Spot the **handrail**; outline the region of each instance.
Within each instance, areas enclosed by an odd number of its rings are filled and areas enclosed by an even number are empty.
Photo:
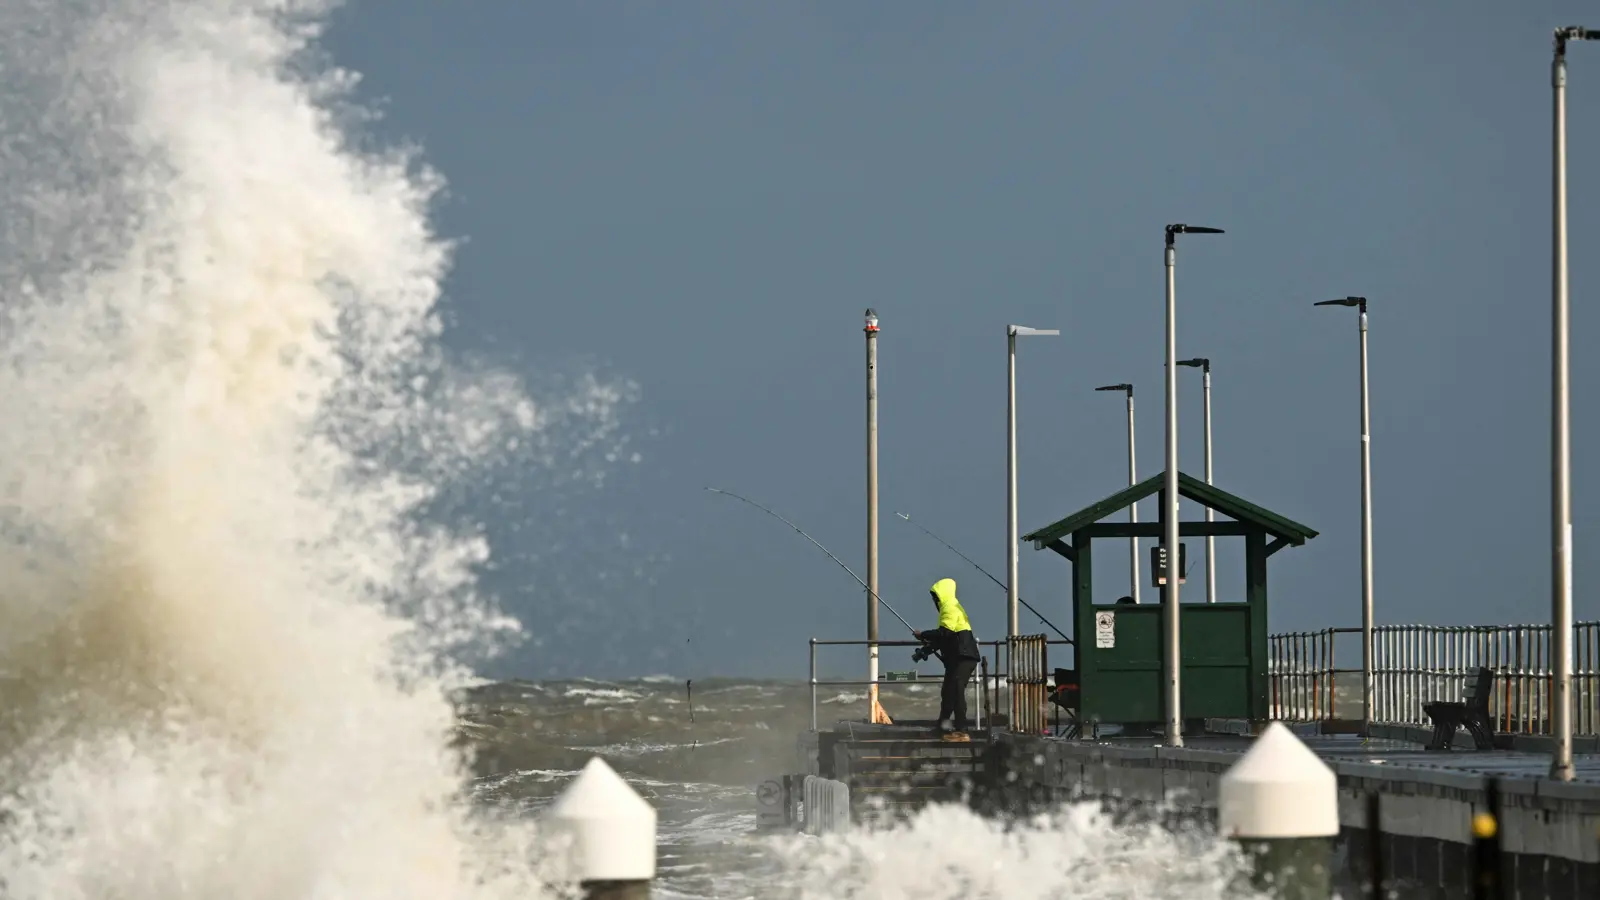
[[[1429,726],[1422,708],[1427,701],[1458,701],[1466,684],[1480,666],[1497,672],[1489,709],[1497,732],[1519,734],[1550,734],[1553,687],[1551,625],[1545,624],[1459,625],[1377,625],[1372,648],[1373,708],[1372,721],[1379,724]],[[1360,641],[1342,642],[1338,636],[1361,633],[1356,627],[1279,633],[1269,636],[1269,676],[1273,717],[1287,721],[1319,721],[1358,718],[1362,687],[1361,669],[1338,665],[1341,646],[1352,656],[1359,656]],[[1573,725],[1576,735],[1600,735],[1600,621],[1585,621],[1573,625]]]
[[[979,640],[980,665],[969,683],[977,687],[975,725],[981,729],[986,720],[992,720],[994,710],[1000,708],[1000,690],[1002,681],[1009,685],[1010,673],[1009,640]],[[915,682],[888,681],[880,678],[877,682],[866,680],[819,680],[817,665],[817,648],[825,646],[916,647],[923,645],[921,641],[848,639],[821,639],[813,637],[810,641],[809,677],[812,713],[811,718],[811,731],[818,730],[819,699],[817,688],[831,686],[847,687],[876,685],[880,688],[902,684],[929,683],[936,679],[919,679]],[[1042,641],[1046,646],[1074,646],[1070,640],[1055,639]],[[989,657],[980,652],[985,649],[991,650],[996,664],[992,672],[989,666]],[[1007,667],[1001,668],[1000,662],[1002,649],[1007,651]]]

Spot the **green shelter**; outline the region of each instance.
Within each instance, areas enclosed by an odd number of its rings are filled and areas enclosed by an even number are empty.
[[[1300,546],[1318,534],[1308,527],[1180,472],[1179,494],[1232,521],[1180,521],[1179,537],[1243,537],[1245,544],[1246,587],[1244,596],[1210,603],[1189,601],[1197,593],[1192,585],[1180,593],[1181,680],[1182,719],[1191,723],[1211,717],[1265,721],[1269,716],[1267,558],[1287,546]],[[1080,726],[1107,723],[1138,727],[1162,722],[1163,620],[1160,601],[1138,604],[1093,602],[1093,541],[1098,538],[1161,538],[1164,522],[1103,522],[1107,517],[1155,494],[1165,500],[1165,473],[1159,473],[1021,538],[1039,550],[1050,549],[1072,562],[1072,612],[1076,650],[1076,713]]]

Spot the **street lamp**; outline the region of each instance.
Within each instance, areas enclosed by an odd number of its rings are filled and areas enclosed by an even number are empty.
[[[1166,743],[1170,746],[1182,746],[1180,625],[1178,489],[1178,452],[1177,435],[1175,289],[1176,238],[1178,234],[1223,234],[1223,229],[1170,223],[1165,228],[1166,317],[1166,394],[1165,487],[1161,515],[1163,527],[1162,544],[1167,562],[1167,576],[1164,581],[1163,612],[1165,637],[1164,654],[1166,681]]]
[[[1552,70],[1553,108],[1553,274],[1552,523],[1553,562],[1552,621],[1555,681],[1553,727],[1555,744],[1550,777],[1565,781],[1574,778],[1571,711],[1572,628],[1571,547],[1569,321],[1565,111],[1566,43],[1577,40],[1600,40],[1600,30],[1569,25],[1555,30]]]
[[[1194,358],[1180,361],[1176,365],[1201,368],[1203,373],[1204,444],[1205,448],[1204,458],[1205,480],[1208,485],[1213,484],[1211,409],[1211,361],[1207,358]],[[1216,594],[1215,586],[1214,537],[1209,532],[1206,536],[1206,603],[1214,603]],[[1208,524],[1214,522],[1214,511],[1208,504],[1205,508],[1205,519]]]
[[[1134,386],[1125,383],[1098,387],[1095,391],[1124,391],[1126,395],[1128,440],[1128,483],[1130,487],[1137,483],[1137,473],[1135,444]],[[1130,568],[1131,598],[1135,604],[1140,603],[1139,553],[1139,540],[1137,536],[1130,536]],[[1137,501],[1129,505],[1129,523],[1138,523]]]
[[[867,487],[867,633],[869,657],[869,721],[875,724],[888,723],[888,718],[880,703],[878,692],[879,658],[879,633],[878,610],[879,605],[878,452],[877,345],[879,320],[874,308],[865,310],[864,329],[866,349]]]
[[[1052,336],[1061,334],[1057,329],[1040,329],[1008,324],[1008,457],[1007,466],[1008,488],[1008,531],[1007,548],[1008,570],[1007,586],[1008,602],[1008,637],[1019,634],[1018,573],[1019,559],[1016,429],[1016,380],[1015,365],[1017,340],[1019,336],[1045,335]]]
[[[1315,306],[1333,306],[1354,307],[1359,310],[1359,319],[1361,498],[1362,529],[1361,533],[1363,677],[1362,734],[1369,736],[1374,700],[1373,650],[1374,634],[1370,465],[1370,431],[1367,344],[1368,322],[1366,297],[1353,297],[1317,302]]]

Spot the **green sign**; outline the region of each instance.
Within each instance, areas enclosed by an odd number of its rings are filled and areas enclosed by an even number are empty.
[[[882,680],[890,682],[903,681],[914,681],[918,680],[918,672],[914,671],[897,672],[891,671],[882,673]]]

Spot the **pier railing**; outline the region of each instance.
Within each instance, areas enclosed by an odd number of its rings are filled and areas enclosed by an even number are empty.
[[[1467,626],[1395,625],[1374,628],[1373,679],[1373,722],[1384,724],[1428,726],[1422,705],[1434,701],[1458,701],[1476,669],[1486,666],[1497,673],[1489,703],[1496,732],[1519,734],[1549,734],[1551,729],[1550,702],[1553,691],[1551,625]],[[1273,718],[1288,722],[1360,720],[1362,713],[1361,631],[1357,628],[1333,628],[1317,631],[1276,634],[1269,637],[1269,675]],[[1600,734],[1600,622],[1579,622],[1573,628],[1573,729],[1579,735]]]
[[[1047,724],[1049,668],[1047,654],[1049,646],[1069,646],[1069,641],[1048,639],[1045,635],[1026,635],[1004,640],[978,641],[982,660],[967,688],[972,691],[969,712],[976,727],[997,723],[1002,717],[994,712],[1002,708],[1002,690],[1008,695],[1010,714],[1003,717],[1010,730],[1036,734],[1061,727],[1058,720],[1053,727]],[[828,640],[812,638],[810,642],[810,686],[812,731],[818,728],[821,688],[868,688],[874,683],[864,679],[828,679],[819,677],[818,647],[844,647],[915,648],[922,644],[917,641],[893,640]],[[894,672],[884,669],[877,683],[880,693],[909,685],[939,685],[943,675],[901,681]]]

